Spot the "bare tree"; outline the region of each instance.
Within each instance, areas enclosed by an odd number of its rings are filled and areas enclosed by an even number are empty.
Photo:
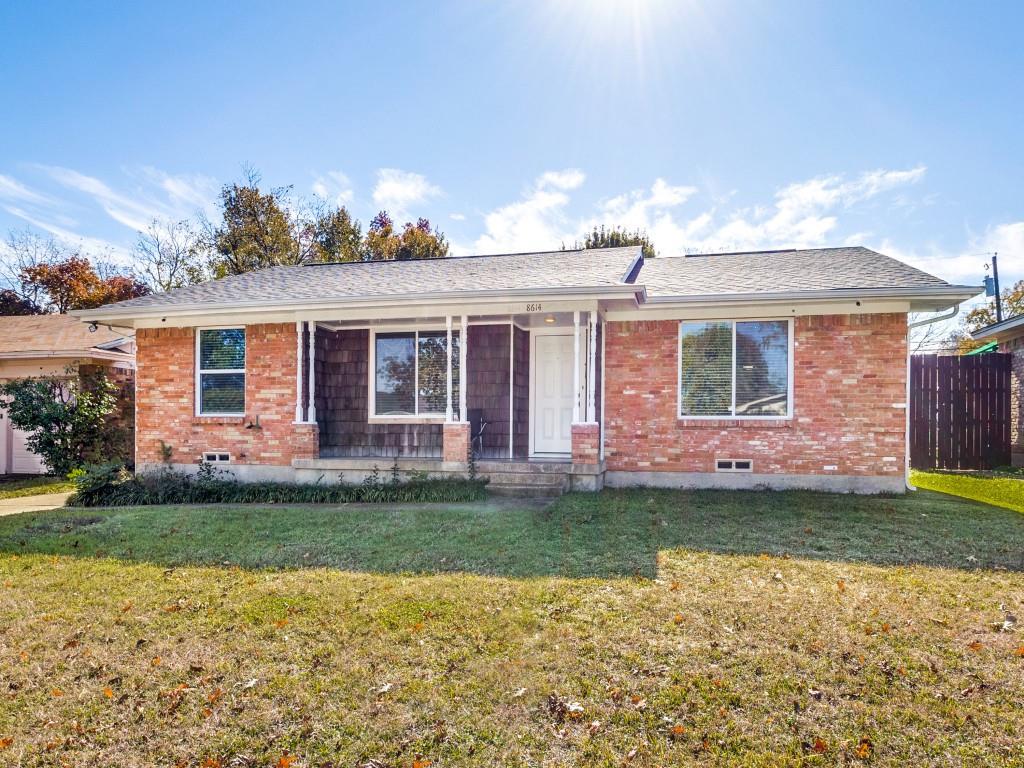
[[[30,229],[26,228],[21,230],[11,230],[8,234],[5,247],[0,249],[0,289],[10,292],[32,307],[43,307],[47,302],[44,290],[40,285],[24,279],[25,270],[44,264],[50,264],[69,257],[77,255],[77,251],[72,251],[60,245],[51,237],[42,235]]]
[[[201,259],[199,235],[189,220],[170,222],[154,219],[145,232],[140,232],[134,251],[140,278],[154,291],[166,291],[203,281],[206,277]]]
[[[911,329],[909,337],[909,345],[911,354],[954,354],[956,349],[956,343],[950,339],[950,323],[956,323],[954,319],[926,325]],[[932,313],[910,313],[907,321],[911,323],[930,317]]]

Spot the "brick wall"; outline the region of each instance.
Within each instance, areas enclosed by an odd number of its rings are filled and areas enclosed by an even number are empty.
[[[594,465],[600,462],[600,425],[596,423],[578,423],[571,426],[572,463],[579,465]]]
[[[1013,356],[1011,366],[1011,444],[1015,464],[1024,466],[1024,336],[1020,336],[1014,339],[1000,343],[1000,351],[1010,352]]]
[[[606,325],[606,458],[608,470],[646,471],[715,472],[715,457],[753,459],[755,473],[819,474],[899,476],[903,472],[905,445],[905,411],[892,405],[905,402],[906,315],[902,314],[802,316],[794,320],[794,418],[782,422],[702,421],[677,418],[678,321],[611,322]]]
[[[161,462],[161,440],[171,447],[173,463],[196,463],[205,450],[229,451],[235,464],[290,465],[293,458],[315,458],[318,453],[318,431],[316,425],[294,425],[296,388],[296,331],[294,323],[251,325],[246,330],[246,413],[244,417],[195,417],[195,328],[140,329],[137,334],[136,438],[136,460],[139,464]],[[261,429],[246,429],[258,416]]]

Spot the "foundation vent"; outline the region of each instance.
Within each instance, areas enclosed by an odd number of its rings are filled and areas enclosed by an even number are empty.
[[[716,459],[716,472],[752,472],[752,460],[748,459]]]

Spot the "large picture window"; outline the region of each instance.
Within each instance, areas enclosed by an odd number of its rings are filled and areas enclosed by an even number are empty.
[[[245,415],[245,328],[240,328],[199,329],[197,344],[197,412],[201,415]]]
[[[680,324],[679,353],[679,415],[684,418],[745,417],[759,418],[786,417],[791,415],[790,348],[791,324],[787,319],[766,321],[685,321]]]
[[[376,333],[374,337],[374,400],[373,415],[381,417],[424,416],[445,416],[447,405],[447,331],[424,330],[419,331]],[[457,410],[459,397],[459,332],[452,331],[453,408]]]

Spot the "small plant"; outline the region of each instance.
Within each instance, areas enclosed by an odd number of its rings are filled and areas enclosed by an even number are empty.
[[[172,462],[173,452],[173,447],[165,442],[161,438],[159,448],[161,460],[163,464],[170,466]]]
[[[401,480],[400,476],[398,456],[396,455],[393,462],[391,469],[391,484],[399,484]]]
[[[471,481],[476,481],[478,476],[478,470],[476,456],[476,450],[471,446],[468,458],[468,479]]]

